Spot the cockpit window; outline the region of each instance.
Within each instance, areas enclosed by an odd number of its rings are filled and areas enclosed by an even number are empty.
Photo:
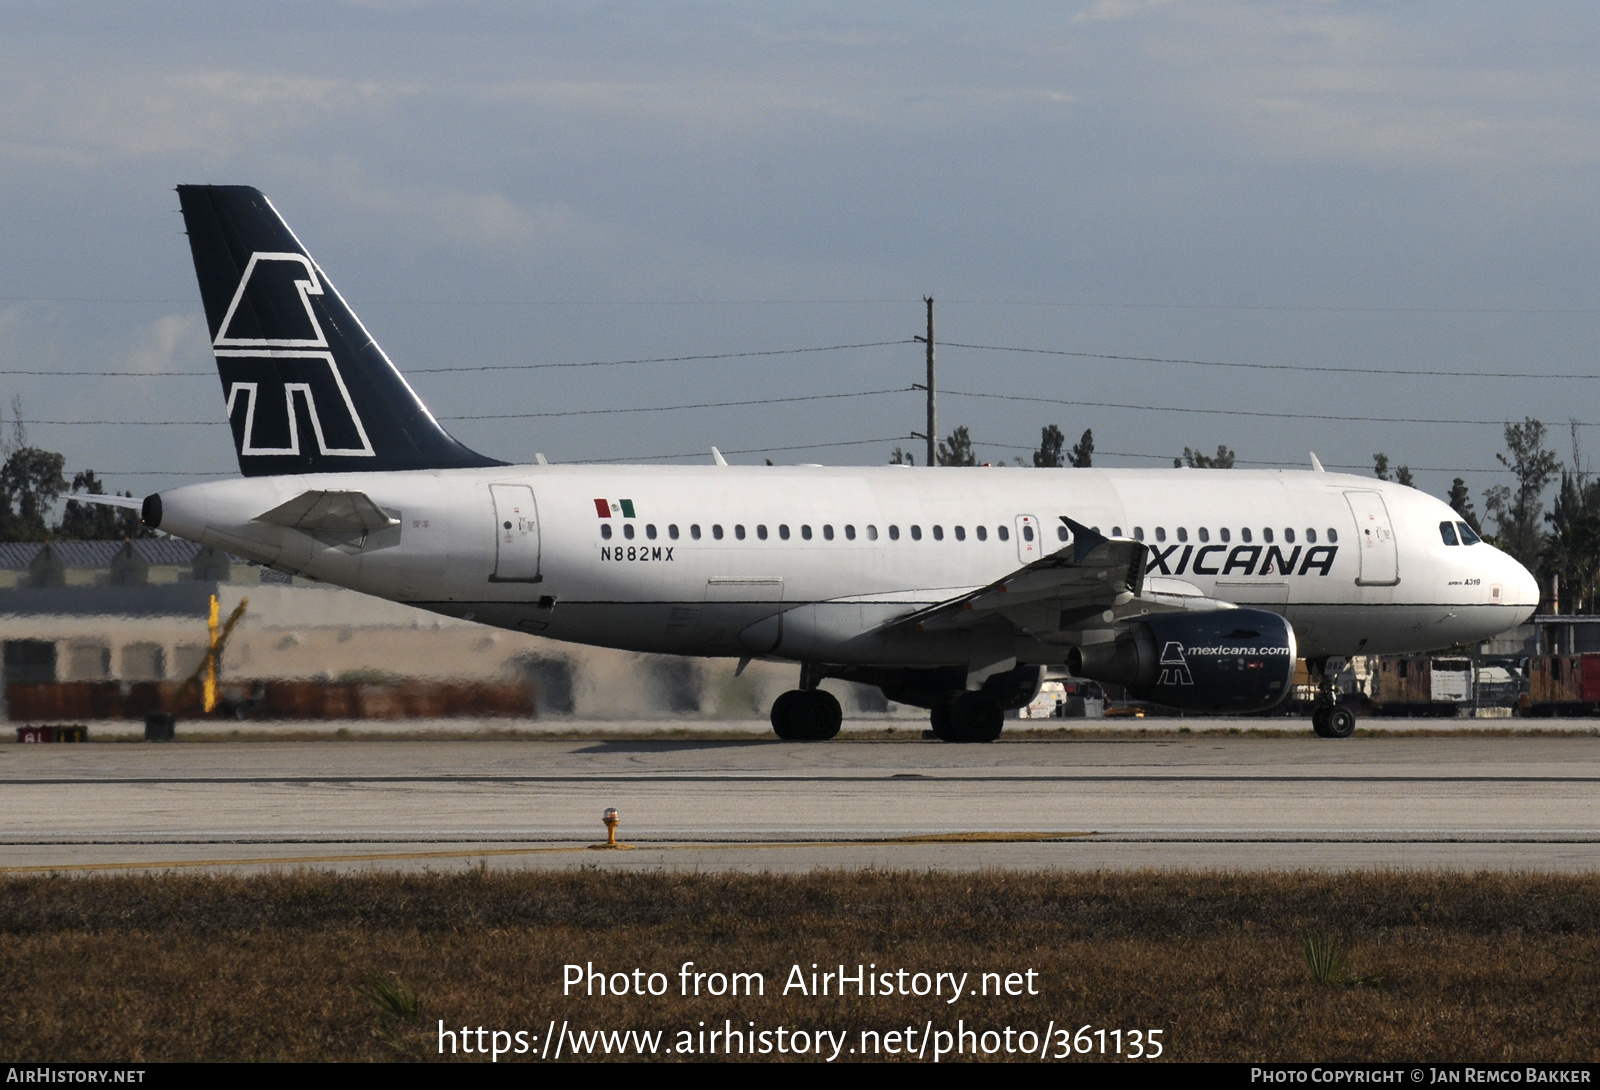
[[[1444,521],[1439,524],[1439,531],[1444,544],[1447,546],[1458,546],[1458,541],[1456,531],[1452,522],[1448,521]]]
[[[1481,539],[1470,527],[1469,525],[1463,522],[1456,523],[1459,532],[1462,545],[1471,545],[1479,543]]]

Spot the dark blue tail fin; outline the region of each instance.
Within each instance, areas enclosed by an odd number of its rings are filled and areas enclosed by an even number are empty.
[[[248,477],[291,473],[404,470],[504,465],[470,450],[443,430],[260,191],[244,186],[178,186],[178,191],[242,473]]]

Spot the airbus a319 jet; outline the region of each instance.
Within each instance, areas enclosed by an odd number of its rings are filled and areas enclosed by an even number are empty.
[[[174,488],[142,499],[146,525],[282,570],[468,621],[584,644],[661,654],[795,662],[799,683],[774,702],[770,720],[780,739],[823,740],[839,732],[842,707],[819,683],[831,677],[878,687],[889,700],[929,709],[934,736],[949,742],[992,741],[1001,733],[1005,712],[1032,701],[1048,668],[1123,686],[1135,698],[1177,709],[1224,714],[1263,712],[1290,696],[1297,656],[1323,675],[1329,660],[1360,654],[1416,652],[1484,639],[1525,621],[1538,603],[1536,582],[1517,561],[1479,539],[1448,505],[1409,487],[1312,468],[1304,471],[768,466],[699,466],[590,466],[505,463],[470,450],[443,429],[265,197],[249,186],[177,187],[242,477]],[[1348,736],[1355,721],[1324,686],[1311,720],[1319,735]]]

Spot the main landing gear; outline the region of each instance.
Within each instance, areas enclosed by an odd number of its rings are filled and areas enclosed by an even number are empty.
[[[987,693],[980,691],[960,691],[947,694],[931,708],[931,729],[936,738],[944,742],[959,743],[992,743],[1000,737],[1004,723],[1004,711],[999,702]]]
[[[1353,711],[1335,704],[1333,680],[1327,669],[1328,659],[1308,660],[1307,668],[1318,675],[1319,681],[1318,693],[1312,716],[1313,731],[1321,738],[1345,738],[1352,735],[1356,724],[1356,718]]]
[[[833,739],[838,733],[842,723],[842,710],[837,698],[820,688],[787,690],[777,698],[772,707],[770,719],[774,730],[780,739],[788,741],[823,741]]]

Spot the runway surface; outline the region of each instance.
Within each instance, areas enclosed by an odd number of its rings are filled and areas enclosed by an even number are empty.
[[[0,746],[0,870],[10,873],[202,868],[246,872],[273,867],[448,869],[466,866],[805,870],[820,866],[914,868],[1411,868],[1590,870],[1600,866],[1600,737],[1271,738],[1173,734],[1138,740],[1083,739],[956,746],[911,741],[786,744],[768,740],[348,741]],[[633,851],[589,851],[604,835],[599,816],[610,805],[622,811],[621,838]]]

